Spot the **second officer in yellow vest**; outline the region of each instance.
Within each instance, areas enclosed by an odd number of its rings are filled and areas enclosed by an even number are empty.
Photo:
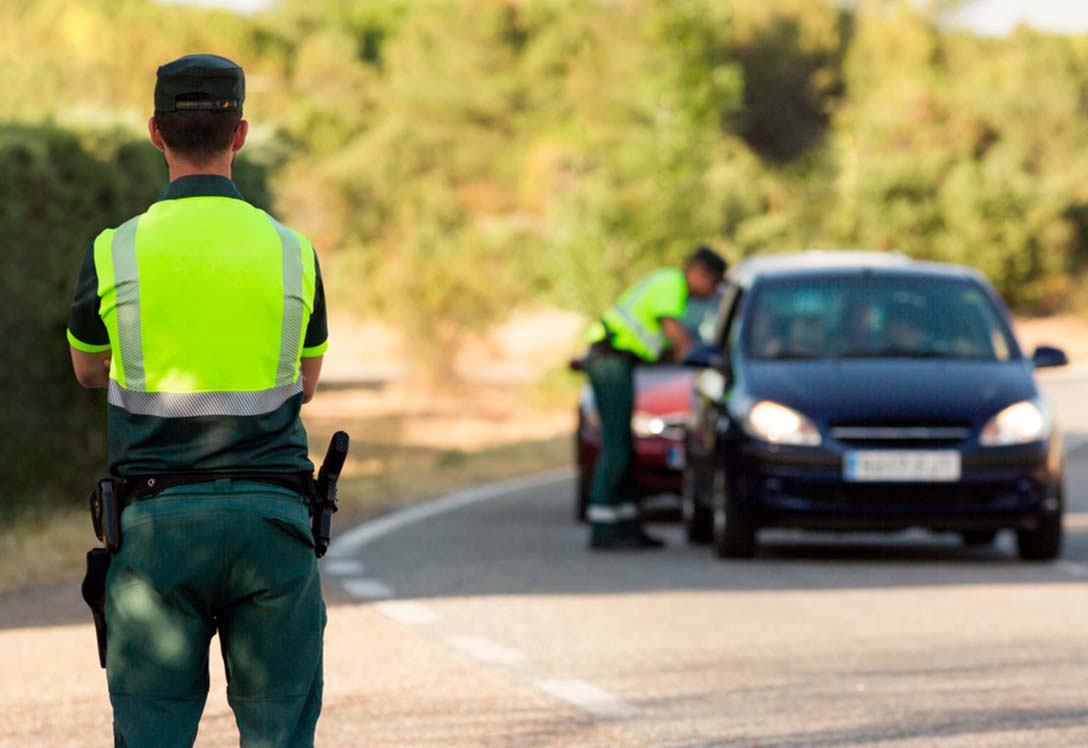
[[[637,507],[630,492],[629,477],[633,448],[631,425],[635,397],[633,369],[638,362],[654,362],[669,353],[680,360],[692,347],[693,341],[680,322],[690,298],[705,298],[713,295],[726,270],[726,261],[709,248],[701,247],[688,258],[683,269],[662,269],[645,278],[630,289],[589,329],[590,352],[585,365],[601,420],[602,446],[594,474],[589,497],[588,516],[591,528],[590,547],[597,550],[659,548],[663,542],[647,534],[642,527]]]
[[[107,677],[114,713],[115,745],[130,748],[192,748],[207,693],[209,642],[218,634],[228,676],[228,693],[244,746],[310,748],[321,704],[324,609],[310,527],[306,481],[313,471],[299,409],[314,394],[327,337],[324,295],[315,251],[307,239],[245,201],[230,178],[234,154],[245,144],[244,72],[232,61],[212,55],[191,55],[159,68],[149,129],[152,142],[164,153],[172,180],[164,196],[141,215],[101,233],[85,255],[67,332],[77,379],[86,386],[108,388],[109,466],[128,502],[121,515],[121,543],[106,575]]]

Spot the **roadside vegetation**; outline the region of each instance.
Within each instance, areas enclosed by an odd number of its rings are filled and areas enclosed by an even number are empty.
[[[675,262],[697,242],[709,242],[735,261],[750,254],[810,247],[866,247],[973,265],[988,275],[1019,313],[1050,313],[1076,303],[1088,252],[1088,39],[1022,31],[998,40],[942,27],[940,13],[908,2],[868,0],[847,4],[807,0],[433,1],[285,0],[254,16],[140,0],[20,0],[0,4],[0,226],[7,241],[3,325],[12,360],[5,366],[0,506],[8,515],[68,510],[82,501],[103,462],[103,398],[77,389],[69,374],[63,326],[82,251],[97,231],[142,210],[165,187],[165,169],[143,136],[156,65],[193,50],[227,53],[248,70],[247,116],[256,124],[238,175],[243,192],[311,236],[320,253],[334,308],[397,328],[415,376],[439,390],[449,381],[458,348],[517,309],[535,305],[593,314],[639,274],[663,262]],[[402,464],[390,461],[373,491],[396,491]],[[437,463],[411,463],[414,471],[440,470]]]
[[[405,445],[385,445],[378,459],[386,468],[371,475],[346,475],[340,485],[341,509],[333,520],[334,544],[337,533],[352,525],[407,504],[478,484],[561,467],[570,463],[571,437],[564,435],[472,451],[446,450],[428,452]],[[22,512],[0,530],[0,595],[39,586],[73,581],[83,575],[86,551],[96,543],[87,511],[83,508],[61,505],[46,513]],[[315,451],[314,459],[320,460],[321,454]]]

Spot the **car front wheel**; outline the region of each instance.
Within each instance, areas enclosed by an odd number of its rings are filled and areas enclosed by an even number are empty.
[[[1019,557],[1023,560],[1032,561],[1047,561],[1055,559],[1060,555],[1063,542],[1063,528],[1062,515],[1054,514],[1043,518],[1037,528],[1033,530],[1021,530],[1017,532],[1017,541]]]
[[[713,513],[705,504],[705,498],[699,488],[699,478],[694,467],[689,463],[684,468],[682,480],[682,511],[685,530],[688,541],[693,544],[706,544],[711,542],[713,534]]]
[[[724,472],[721,468],[717,468],[714,475],[712,540],[715,553],[719,558],[753,558],[757,548],[757,526],[738,517],[728,492]]]
[[[997,535],[997,531],[985,530],[980,531],[966,531],[961,534],[962,541],[965,546],[970,547],[981,548],[991,546],[995,542]]]
[[[576,522],[585,523],[587,520],[589,496],[591,481],[584,472],[579,475],[576,495],[575,500],[574,514]]]
[[[582,438],[584,427],[584,415],[579,407],[574,440],[574,455],[578,473],[574,499],[574,517],[577,522],[585,523],[587,519],[589,495],[592,478],[592,471],[583,459],[583,449]]]

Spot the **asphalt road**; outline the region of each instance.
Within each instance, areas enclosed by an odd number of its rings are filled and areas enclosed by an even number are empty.
[[[671,546],[658,554],[592,555],[585,548],[585,530],[571,521],[572,478],[560,473],[474,490],[343,533],[323,566],[330,603],[326,666],[326,701],[317,745],[382,747],[563,746],[642,748],[1004,748],[1084,748],[1088,741],[1088,372],[1069,372],[1047,381],[1070,438],[1068,542],[1061,562],[1021,564],[1008,537],[989,550],[966,550],[950,537],[766,534],[763,553],[753,561],[718,562],[706,548],[688,547],[675,524],[659,526]],[[0,681],[0,746],[93,746],[110,744],[104,680],[94,661],[91,628],[80,618],[55,617],[45,626],[0,615],[4,676]],[[222,693],[222,670],[213,657],[213,690],[197,746],[238,745]]]
[[[923,534],[847,536],[769,532],[757,561],[717,562],[707,549],[687,546],[675,525],[657,528],[672,542],[662,554],[590,555],[584,548],[585,532],[571,523],[569,477],[454,498],[451,510],[357,533],[325,568],[351,596],[372,600],[383,615],[521,688],[541,693],[591,720],[620,727],[628,734],[623,744],[682,748],[967,747],[1088,745],[1088,445],[1088,377],[1071,371],[1047,383],[1069,433],[1069,538],[1062,562],[1037,565],[1017,561],[1011,533],[990,550],[964,550],[956,538]],[[499,745],[598,745],[588,736],[573,737],[556,722],[554,735],[544,730],[527,741],[493,735]],[[487,709],[465,693],[465,708]]]

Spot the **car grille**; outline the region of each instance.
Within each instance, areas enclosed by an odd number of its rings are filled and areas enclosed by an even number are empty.
[[[978,507],[1022,499],[1024,495],[1015,484],[998,484],[968,485],[962,484],[888,485],[837,484],[817,485],[788,481],[783,486],[784,492],[788,495],[831,507],[862,507],[885,508],[906,506],[939,508]]]
[[[900,423],[878,422],[842,422],[831,424],[829,431],[831,437],[841,444],[866,448],[915,448],[948,447],[957,445],[968,439],[972,433],[971,424],[963,422],[904,422]]]

